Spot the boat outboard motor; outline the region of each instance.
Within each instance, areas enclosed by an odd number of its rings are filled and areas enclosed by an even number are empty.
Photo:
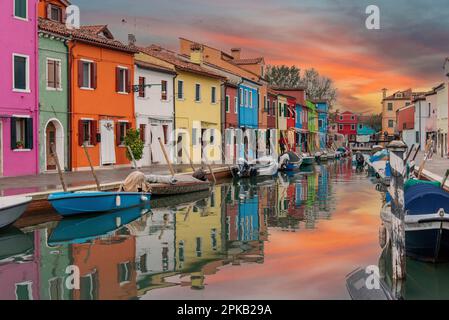
[[[279,160],[280,170],[286,170],[289,163],[290,158],[288,154],[283,154],[280,158]]]
[[[356,157],[356,163],[358,167],[363,167],[365,164],[365,159],[362,153],[361,152],[357,152]]]

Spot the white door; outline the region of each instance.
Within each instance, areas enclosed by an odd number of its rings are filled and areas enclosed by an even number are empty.
[[[111,120],[101,120],[100,122],[101,130],[100,128],[101,140],[100,146],[101,158],[101,165],[107,165],[116,163],[115,147],[114,122]]]
[[[157,124],[153,123],[150,125],[152,141],[151,142],[151,148],[152,162],[155,163],[165,163],[165,162],[162,150],[158,139],[160,138],[163,143],[164,141],[164,134],[163,129],[161,124]]]

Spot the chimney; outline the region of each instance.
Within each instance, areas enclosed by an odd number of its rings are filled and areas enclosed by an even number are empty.
[[[241,48],[232,48],[231,50],[231,54],[234,59],[235,60],[239,60],[241,56]]]
[[[128,34],[128,42],[129,46],[135,46],[136,40],[136,36],[133,34]]]
[[[195,43],[191,45],[190,50],[190,61],[193,63],[201,65],[203,61],[203,47],[201,44]]]
[[[389,89],[384,88],[382,89],[383,95],[383,101],[387,96],[387,90]]]

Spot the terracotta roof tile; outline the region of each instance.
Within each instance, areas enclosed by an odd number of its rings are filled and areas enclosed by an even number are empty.
[[[103,36],[98,33],[103,32],[106,34],[110,33],[106,26],[102,26],[102,29],[100,30],[99,26],[85,26],[78,29],[67,29],[65,24],[60,23],[40,18],[39,19],[39,30],[48,32],[68,37],[71,39],[76,40],[87,43],[112,49],[126,52],[130,53],[134,53],[138,52],[133,46],[126,45],[119,41]]]
[[[156,45],[151,45],[148,47],[137,47],[140,51],[144,53],[164,61],[174,65],[176,69],[180,70],[194,73],[219,79],[224,79],[226,78],[216,73],[204,68],[197,64],[187,61],[183,59],[176,53]]]
[[[261,63],[265,60],[264,59],[263,57],[258,57],[256,58],[252,58],[240,59],[236,59],[232,60],[232,63],[238,65],[242,65],[257,64]]]
[[[148,69],[157,71],[164,72],[172,74],[176,74],[176,71],[173,69],[155,64],[144,61],[139,60],[135,60],[135,64],[139,67],[144,69]]]

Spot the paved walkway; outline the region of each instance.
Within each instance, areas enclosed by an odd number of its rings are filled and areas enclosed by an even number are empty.
[[[432,158],[432,160],[427,160],[426,165],[425,163],[424,169],[428,171],[441,177],[445,177],[444,176],[446,172],[449,168],[449,159],[440,157],[440,156],[434,154]],[[419,167],[424,157],[424,153],[419,151],[416,161],[417,166]]]
[[[62,189],[58,173],[46,173],[32,176],[14,177],[8,177],[0,178],[0,196],[5,196],[43,192],[53,190]],[[122,168],[118,169],[109,169],[95,170],[100,184],[111,183],[124,180],[134,169],[129,168]],[[96,184],[90,171],[83,171],[81,172],[68,172],[64,173],[64,178],[68,188],[87,186]],[[138,169],[146,174],[169,174],[168,166],[164,165],[156,165],[151,167],[147,167]],[[173,170],[177,173],[193,171],[189,165],[175,165]],[[223,167],[223,165],[213,165],[212,168]],[[195,165],[195,168],[199,168],[199,165]]]

